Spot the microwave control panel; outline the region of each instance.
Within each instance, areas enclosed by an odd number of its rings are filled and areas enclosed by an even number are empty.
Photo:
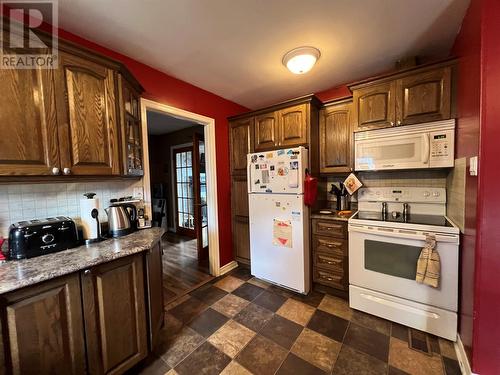
[[[453,167],[454,163],[454,130],[447,130],[445,131],[433,132],[429,133],[430,143],[430,167],[434,168],[437,167]]]

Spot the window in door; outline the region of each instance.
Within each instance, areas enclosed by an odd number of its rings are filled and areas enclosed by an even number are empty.
[[[174,150],[176,190],[177,222],[177,232],[195,237],[194,198],[193,172],[192,159],[192,147],[187,147]]]

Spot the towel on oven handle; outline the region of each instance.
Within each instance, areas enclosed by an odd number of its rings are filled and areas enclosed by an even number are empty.
[[[434,236],[427,236],[426,239],[425,244],[421,252],[417,262],[417,266],[416,281],[430,286],[436,288],[438,287],[440,278],[440,259],[439,254],[435,248],[436,246],[436,240]]]

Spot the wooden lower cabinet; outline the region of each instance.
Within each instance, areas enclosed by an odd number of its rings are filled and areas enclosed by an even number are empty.
[[[148,353],[143,265],[143,256],[135,255],[97,266],[82,272],[82,292],[88,363],[88,373],[93,374],[119,374],[130,368],[146,357]]]
[[[159,335],[164,323],[163,289],[162,286],[163,271],[162,262],[162,250],[161,243],[159,243],[146,253],[146,273],[148,309],[149,337],[148,336],[149,348],[151,351],[158,339]]]
[[[250,264],[250,245],[249,222],[249,217],[234,216],[232,225],[233,239],[233,248],[235,257],[237,261],[246,264]]]
[[[85,373],[85,347],[79,274],[74,274],[63,277],[1,296],[2,330],[2,344],[4,348],[5,366],[0,373],[25,374],[80,374]]]

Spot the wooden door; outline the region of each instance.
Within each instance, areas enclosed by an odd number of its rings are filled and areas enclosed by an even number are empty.
[[[395,126],[396,105],[395,92],[395,81],[389,81],[353,90],[354,116],[354,126],[356,131]]]
[[[348,172],[352,171],[352,120],[351,116],[352,110],[352,101],[347,102],[343,102],[326,107],[320,111],[320,131],[319,135],[320,145],[320,173],[327,173]]]
[[[120,172],[119,163],[118,129],[117,122],[114,71],[103,66],[82,58],[60,52],[59,57],[59,67],[55,72],[55,80],[59,135],[59,145],[61,157],[61,165],[64,174],[85,175],[114,175]]]
[[[277,112],[270,112],[272,113],[263,114],[255,117],[254,124],[255,128],[254,135],[254,146],[255,151],[260,151],[272,149],[278,146],[278,127]]]
[[[253,152],[253,138],[252,136],[254,128],[254,117],[232,121],[229,125],[230,129],[230,159],[231,175],[242,174],[246,175],[247,161],[247,154]]]
[[[233,237],[233,248],[235,256],[237,261],[248,264],[250,263],[250,242],[249,225],[249,221],[248,217],[234,216],[232,225]]]
[[[196,238],[195,225],[195,197],[193,171],[193,146],[178,148],[173,150],[174,164],[175,197],[176,201],[175,204],[176,210],[175,214],[176,228],[176,232],[180,234]]]
[[[449,119],[451,115],[451,67],[446,67],[438,69],[419,73],[402,78],[397,81],[397,125],[404,125]]]
[[[6,349],[6,362],[8,373],[19,374],[81,374],[85,372],[85,349],[79,274],[74,274],[22,289],[2,296],[1,303],[3,326],[3,344]]]
[[[57,140],[57,127],[56,112],[52,71],[47,69],[0,69],[0,85],[2,92],[0,96],[0,175],[50,175],[59,173],[59,156]]]
[[[146,253],[146,276],[148,295],[148,303],[149,339],[149,346],[151,352],[156,344],[162,327],[164,323],[163,289],[163,278],[162,255],[162,251],[161,242],[159,242]]]
[[[194,227],[197,240],[197,253],[198,261],[204,261],[208,260],[208,217],[207,194],[206,174],[205,151],[205,144],[202,136],[197,133],[193,133],[193,181],[194,203],[194,214],[195,222]]]
[[[138,254],[103,264],[82,272],[82,287],[86,342],[87,342],[88,372],[92,374],[121,374],[146,357],[147,353],[147,340],[143,260],[142,255]]]
[[[288,147],[293,147],[307,144],[308,140],[308,128],[309,124],[308,113],[308,104],[301,104],[283,109],[279,111],[278,119],[279,123],[279,146]]]

